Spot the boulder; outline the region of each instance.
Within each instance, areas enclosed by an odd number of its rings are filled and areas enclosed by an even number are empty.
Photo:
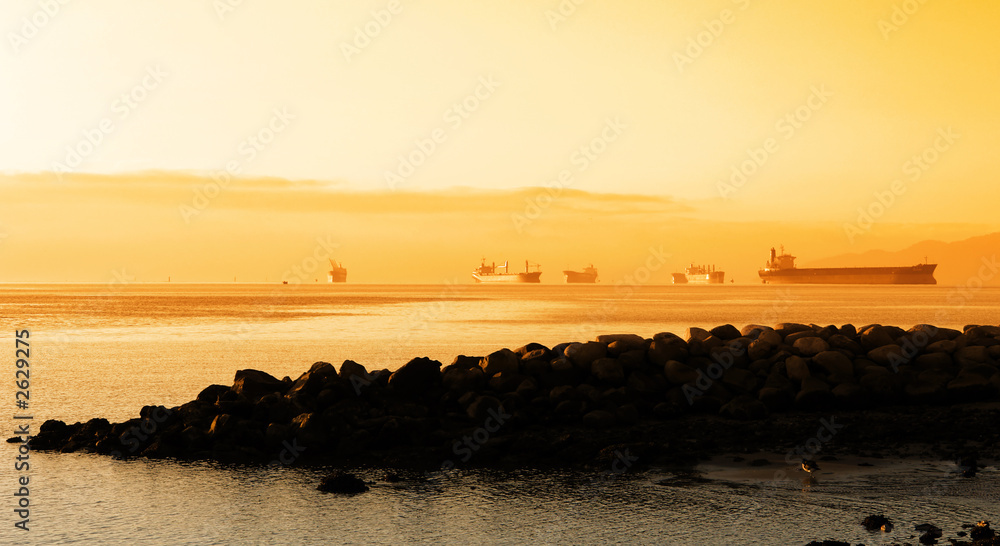
[[[722,339],[712,335],[704,338],[705,339],[692,338],[688,343],[688,348],[691,355],[702,356],[709,355],[715,349],[723,346],[725,342]]]
[[[770,356],[780,343],[774,343],[762,336],[751,342],[747,350],[748,357],[752,360],[764,359]]]
[[[803,331],[811,330],[810,326],[798,323],[778,323],[773,328],[783,339],[791,334]]]
[[[617,356],[625,352],[636,350],[646,350],[646,340],[640,336],[633,334],[612,334],[610,335],[601,335],[596,337],[596,342],[604,344],[608,347],[608,352],[613,356]]]
[[[867,357],[879,365],[889,367],[895,371],[899,366],[909,361],[909,359],[905,354],[901,346],[894,344],[888,344],[872,349],[867,353]]]
[[[741,337],[742,333],[731,324],[724,324],[711,329],[709,333],[714,336],[726,341]]]
[[[955,367],[954,363],[950,355],[946,352],[932,352],[919,355],[914,361],[915,367],[919,370],[950,370]]]
[[[709,337],[711,334],[709,331],[702,328],[696,327],[688,327],[685,336],[689,345],[693,339],[703,340]]]
[[[518,357],[523,359],[527,355],[532,353],[536,353],[540,352],[544,354],[549,352],[549,349],[545,346],[541,344],[532,342],[520,347],[514,351],[518,356]]]
[[[452,363],[442,369],[442,373],[452,369],[465,369],[480,368],[480,364],[483,358],[483,357],[459,355],[453,359]]]
[[[205,388],[197,395],[196,400],[213,404],[225,393],[230,391],[230,387],[228,386],[214,384]]]
[[[517,390],[520,385],[527,377],[517,373],[500,372],[489,379],[488,384],[493,391],[501,393],[508,393]]]
[[[970,345],[962,348],[955,351],[954,356],[956,361],[960,363],[968,362],[983,363],[987,362],[989,358],[988,348],[983,346]]]
[[[662,366],[671,360],[680,361],[685,361],[688,357],[689,353],[688,344],[683,340],[671,334],[658,334],[654,339],[647,352],[647,359],[656,366]]]
[[[794,341],[793,346],[802,356],[811,357],[828,350],[830,347],[826,341],[818,337],[802,337]]]
[[[216,416],[211,425],[208,434],[211,436],[216,438],[224,436],[228,434],[235,428],[236,420],[230,415],[226,414],[222,414]]]
[[[625,376],[623,366],[617,359],[609,358],[601,358],[594,361],[592,365],[592,374],[599,380],[606,383],[617,385],[623,384],[625,380]]]
[[[828,375],[835,378],[839,381],[854,377],[854,366],[852,360],[842,353],[837,351],[824,351],[813,356],[813,362],[826,371]]]
[[[596,360],[607,356],[607,345],[597,342],[588,342],[586,343],[573,343],[566,347],[564,354],[576,367],[587,372],[591,370],[592,363]]]
[[[930,344],[924,349],[925,353],[954,353],[957,348],[957,343],[953,340],[944,340],[936,342]]]
[[[827,339],[827,341],[831,349],[846,351],[854,355],[860,355],[865,353],[865,352],[860,344],[852,339],[844,335],[836,334]]]
[[[871,325],[864,329],[860,334],[859,338],[861,346],[864,350],[869,352],[877,348],[895,343],[895,338],[891,336],[888,329],[880,325]]]
[[[519,358],[517,354],[508,349],[500,349],[481,359],[480,366],[487,378],[491,377],[499,373],[515,374],[519,373]]]
[[[669,360],[664,366],[664,373],[667,379],[671,384],[680,385],[696,381],[699,375],[698,370],[684,363],[674,360]]]
[[[428,393],[441,384],[440,362],[423,357],[413,359],[390,375],[388,383],[389,388],[402,394],[415,395]]]
[[[851,383],[843,383],[833,387],[832,392],[837,406],[846,409],[857,409],[866,406],[865,392],[864,388],[857,384]]]
[[[359,494],[370,490],[363,480],[352,474],[338,471],[323,478],[317,489],[322,492],[340,494],[346,494],[350,495]]]
[[[754,420],[766,418],[769,413],[767,405],[760,400],[748,395],[739,395],[720,408],[720,414],[736,419],[745,420]]]
[[[607,429],[613,427],[616,421],[615,414],[602,410],[594,410],[583,415],[583,422],[585,426],[596,429]]]
[[[828,385],[820,379],[812,377],[803,378],[801,387],[795,399],[795,403],[796,407],[804,411],[823,411],[832,408],[835,402],[835,398]]]
[[[491,417],[495,414],[502,413],[504,409],[500,400],[492,396],[479,396],[466,408],[466,412],[469,418],[477,422],[483,422],[487,417]]]
[[[785,366],[788,378],[797,382],[801,381],[812,376],[808,366],[808,362],[804,359],[797,356],[791,356],[785,360]]]
[[[316,362],[310,369],[296,380],[286,394],[287,398],[305,408],[315,408],[314,402],[317,395],[330,381],[334,380],[339,377],[336,370],[331,364],[324,362]]]
[[[462,392],[477,391],[482,389],[486,382],[486,376],[480,367],[473,368],[452,368],[443,373],[442,378],[442,382],[445,388],[454,392]]]
[[[724,386],[737,393],[746,394],[750,394],[756,391],[759,385],[758,377],[748,370],[737,368],[730,368],[723,373],[722,380]]]
[[[234,386],[230,389],[238,395],[242,395],[247,399],[254,402],[265,395],[277,392],[283,395],[291,386],[265,372],[251,369],[244,370],[238,370],[235,375]]]
[[[947,390],[949,397],[956,402],[962,402],[980,400],[990,397],[995,393],[995,389],[990,380],[990,379],[977,374],[967,373],[962,372],[956,378],[948,383]]]
[[[758,399],[769,411],[774,412],[783,411],[791,407],[795,399],[795,395],[793,389],[784,389],[769,387],[763,387],[758,393]]]

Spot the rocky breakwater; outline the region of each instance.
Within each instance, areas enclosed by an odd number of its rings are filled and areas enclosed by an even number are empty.
[[[892,326],[826,326],[782,323],[772,326],[690,328],[685,337],[663,332],[647,339],[632,334],[598,336],[594,341],[561,344],[551,348],[533,342],[515,350],[502,349],[484,357],[459,356],[449,365],[418,357],[393,372],[383,369],[371,371],[350,360],[339,367],[320,361],[297,379],[279,379],[258,370],[238,370],[233,385],[209,385],[192,401],[177,407],[147,406],[138,418],[117,424],[100,418],[70,425],[48,420],[31,441],[34,450],[85,451],[121,456],[167,457],[290,463],[299,459],[431,467],[471,464],[595,464],[670,461],[707,452],[792,445],[813,434],[818,418],[835,416],[853,429],[840,440],[875,449],[879,442],[962,440],[973,434],[978,451],[997,448],[997,431],[981,424],[996,421],[1000,385],[1000,326],[968,326],[961,331],[922,324],[906,330]],[[891,422],[869,417],[875,410],[908,416]],[[980,416],[970,421],[955,417],[975,411]],[[971,402],[988,402],[978,409],[968,409]]]

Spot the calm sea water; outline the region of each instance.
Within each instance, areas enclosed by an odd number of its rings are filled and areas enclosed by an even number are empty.
[[[907,327],[924,321],[950,327],[1000,323],[1000,289],[961,291],[953,287],[689,286],[481,286],[455,283],[436,286],[318,285],[0,285],[0,334],[10,349],[8,373],[13,380],[13,330],[31,330],[31,408],[36,425],[51,417],[72,422],[102,415],[115,422],[136,416],[144,404],[184,404],[210,383],[231,384],[236,369],[255,368],[295,378],[314,362],[354,360],[370,368],[397,368],[414,356],[429,356],[447,364],[458,354],[479,355],[533,341],[548,345],[625,332],[649,336],[664,330],[684,334],[686,327],[791,321],[824,324],[891,324]],[[313,488],[321,469],[263,469],[153,461],[113,461],[100,456],[32,454],[32,532],[13,531],[12,507],[0,506],[0,544],[30,539],[29,543],[77,542],[230,543],[393,543],[397,542],[524,543],[792,544],[834,536],[877,545],[882,538],[859,534],[858,513],[873,510],[955,524],[997,516],[997,473],[987,470],[973,486],[952,484],[945,463],[927,460],[869,476],[843,472],[815,486],[705,468],[721,477],[696,486],[657,485],[663,474],[655,471],[604,479],[571,474],[456,472],[427,482],[377,486],[371,493],[351,498],[320,495]],[[3,443],[0,492],[15,488],[12,445]],[[14,412],[13,381],[3,381],[0,395]],[[760,484],[773,484],[768,495],[760,495]]]

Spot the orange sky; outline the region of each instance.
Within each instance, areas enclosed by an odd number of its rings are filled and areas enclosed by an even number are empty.
[[[754,0],[585,2],[516,0],[507,2],[405,1],[244,3],[219,12],[215,2],[127,3],[99,0],[68,4],[48,15],[32,0],[12,0],[0,9],[0,213],[0,281],[104,280],[123,268],[141,280],[274,279],[313,251],[316,237],[336,238],[354,279],[380,282],[465,280],[479,258],[540,261],[546,282],[558,281],[558,271],[595,262],[606,279],[629,273],[659,244],[673,255],[671,268],[693,261],[718,263],[748,282],[771,246],[782,242],[804,260],[877,248],[897,250],[927,238],[951,241],[1000,230],[996,214],[1000,107],[997,103],[1000,6],[988,1],[781,4]],[[227,180],[227,169],[240,175],[195,215],[183,212],[213,178]],[[532,204],[562,177],[566,189],[527,224]]]

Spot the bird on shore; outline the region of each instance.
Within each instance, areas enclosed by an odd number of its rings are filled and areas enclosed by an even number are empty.
[[[812,475],[813,472],[820,470],[819,465],[813,460],[802,459],[801,464],[801,468],[805,471]]]

